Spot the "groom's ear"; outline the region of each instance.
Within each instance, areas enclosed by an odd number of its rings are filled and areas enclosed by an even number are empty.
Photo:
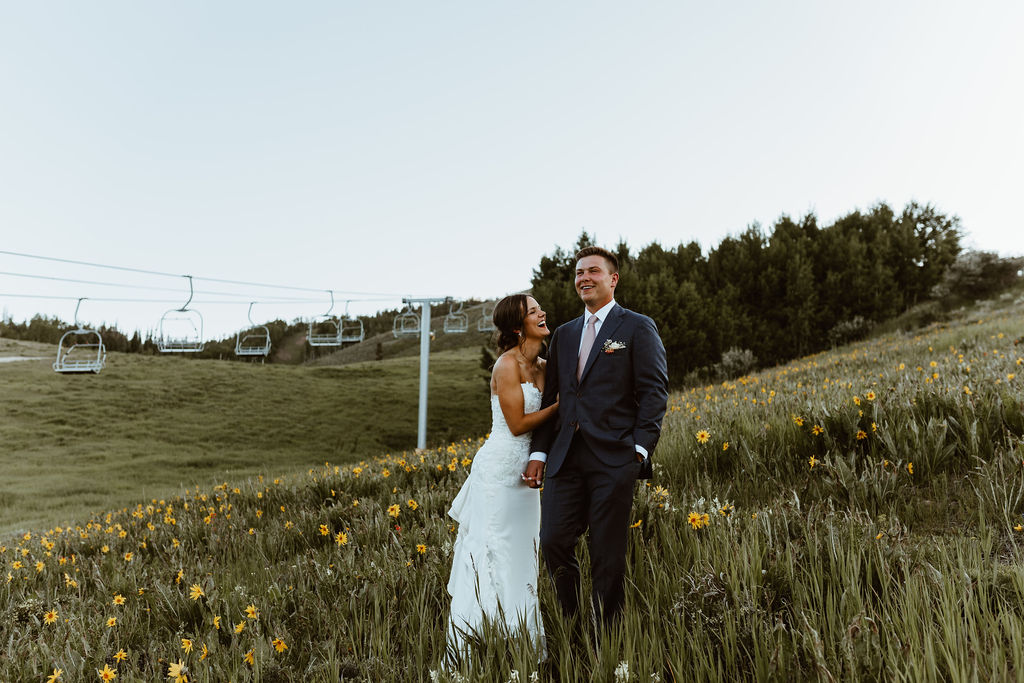
[[[615,272],[611,274],[611,286],[612,290],[616,286],[619,279],[619,272]]]

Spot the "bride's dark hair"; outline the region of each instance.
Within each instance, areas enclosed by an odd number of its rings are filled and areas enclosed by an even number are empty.
[[[515,294],[504,297],[496,304],[492,318],[497,331],[497,345],[501,353],[517,346],[520,342],[520,335],[527,312],[527,294]]]

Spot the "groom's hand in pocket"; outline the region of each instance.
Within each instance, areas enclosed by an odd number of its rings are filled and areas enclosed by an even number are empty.
[[[543,482],[545,464],[538,460],[530,460],[527,465],[524,475],[525,482],[532,488],[540,488]]]

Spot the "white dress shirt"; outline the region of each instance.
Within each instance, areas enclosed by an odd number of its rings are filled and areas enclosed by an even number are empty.
[[[595,324],[595,341],[599,335],[602,324],[607,318],[610,312],[616,304],[613,298],[611,301],[596,312],[592,313],[585,311],[584,318],[584,324],[588,323],[592,315],[597,317],[597,321]],[[537,451],[530,454],[530,461],[535,460],[546,463],[547,454],[543,452]],[[636,451],[645,459],[649,456],[645,448],[639,445],[635,445]],[[582,334],[580,340],[580,345],[577,350],[577,359],[582,348],[583,338]]]

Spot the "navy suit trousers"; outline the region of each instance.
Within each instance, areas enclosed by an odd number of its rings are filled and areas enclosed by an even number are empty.
[[[592,566],[593,602],[596,616],[606,624],[616,619],[623,609],[626,548],[634,488],[640,468],[639,463],[630,463],[617,467],[610,467],[597,459],[578,430],[573,439],[564,463],[555,476],[547,476],[542,494],[542,523],[540,539],[544,560],[555,586],[557,598],[566,616],[574,617],[578,614],[580,597],[580,569],[575,550],[579,539],[589,527],[588,544]]]

